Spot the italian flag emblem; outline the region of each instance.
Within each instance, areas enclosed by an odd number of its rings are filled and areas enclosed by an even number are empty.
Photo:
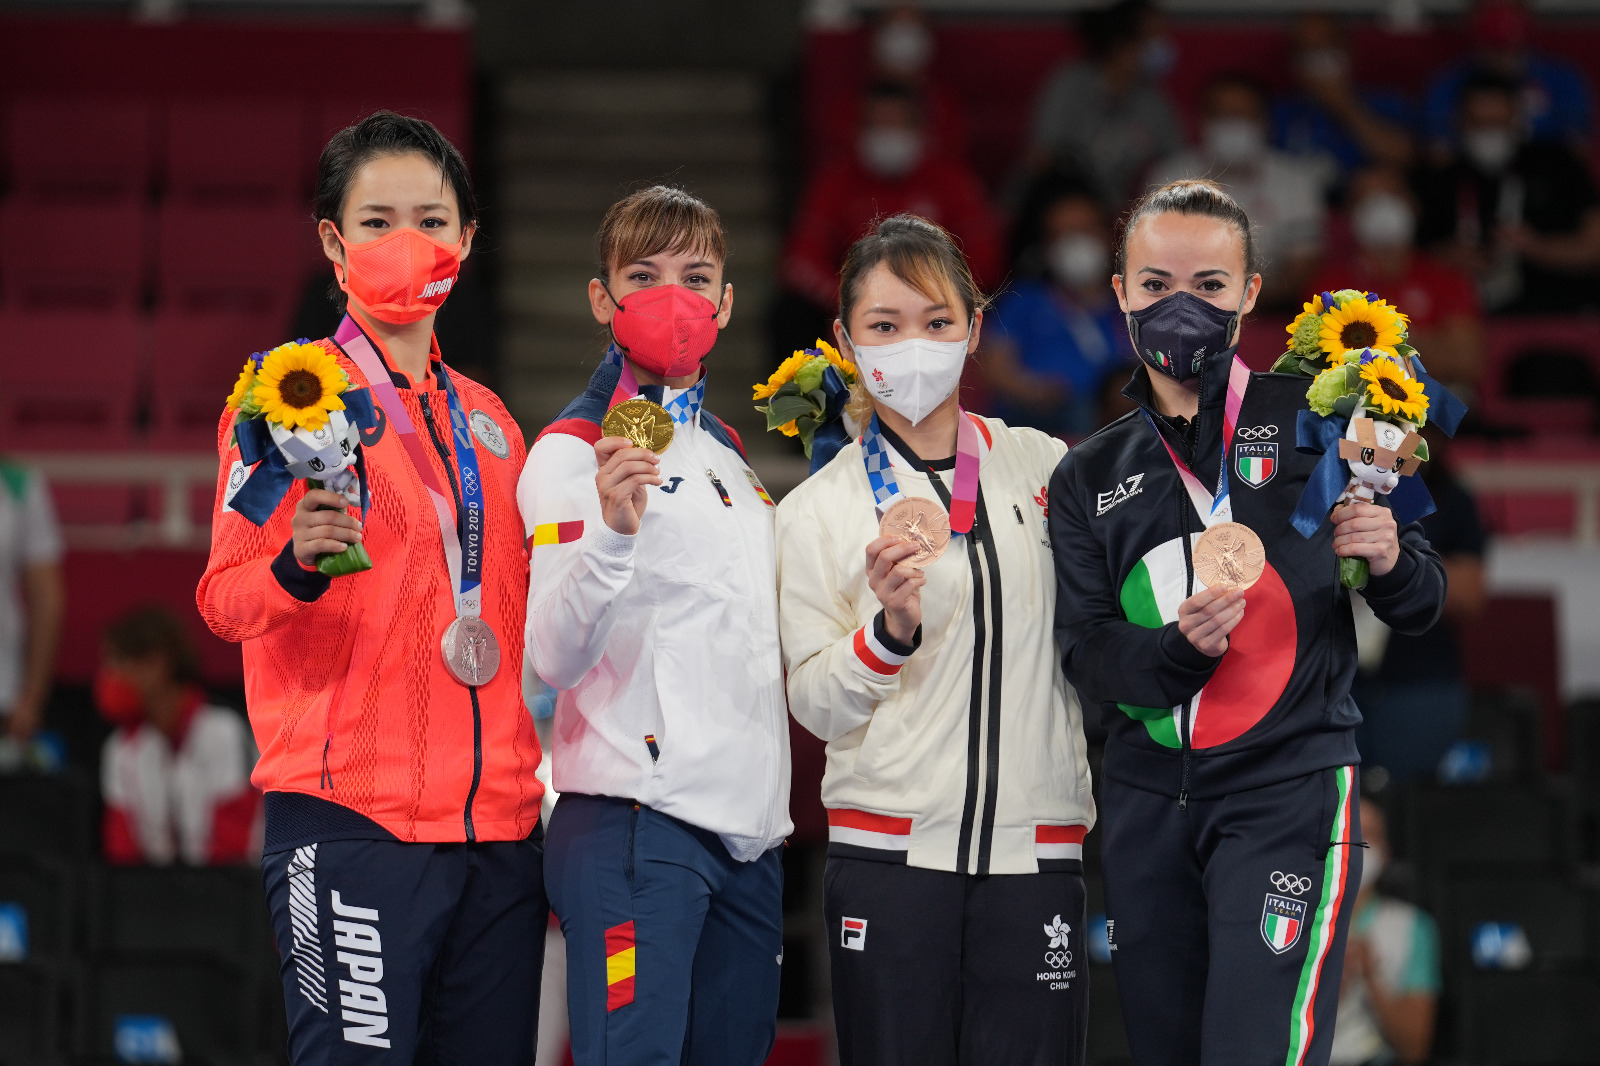
[[[1190,710],[1190,743],[1197,750],[1227,743],[1244,734],[1271,711],[1287,686],[1296,657],[1297,629],[1293,603],[1285,585],[1269,561],[1259,581],[1246,593],[1247,611],[1230,636],[1230,646],[1209,681],[1192,702]],[[1128,621],[1149,628],[1159,628],[1177,620],[1177,606],[1189,595],[1185,557],[1181,540],[1175,538],[1149,551],[1125,578],[1120,593],[1121,612]],[[1165,747],[1179,748],[1182,707],[1142,707],[1118,703],[1124,713],[1143,724],[1152,740]]]
[[[1290,949],[1298,941],[1306,914],[1306,902],[1268,893],[1265,897],[1261,922],[1261,934],[1270,949],[1276,954],[1281,954]]]
[[[1240,477],[1245,483],[1258,488],[1269,482],[1277,471],[1278,447],[1276,442],[1270,443],[1239,443],[1236,448],[1236,469]]]

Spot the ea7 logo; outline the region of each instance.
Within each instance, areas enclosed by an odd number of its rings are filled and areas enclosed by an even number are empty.
[[[846,917],[842,918],[841,946],[846,949],[864,951],[868,920]]]
[[[1097,504],[1096,517],[1102,516],[1117,505],[1142,492],[1141,483],[1145,473],[1138,473],[1128,477],[1113,490],[1102,492],[1097,495]]]

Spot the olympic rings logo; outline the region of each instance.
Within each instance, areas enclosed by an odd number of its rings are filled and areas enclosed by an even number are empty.
[[[1312,885],[1311,879],[1307,877],[1300,877],[1291,873],[1284,873],[1280,871],[1274,871],[1271,875],[1271,881],[1275,888],[1298,896],[1308,891]]]
[[[1237,436],[1243,440],[1249,441],[1264,440],[1276,436],[1279,430],[1277,426],[1272,424],[1260,427],[1239,427],[1236,431]]]
[[[1047,951],[1044,956],[1045,963],[1053,969],[1063,969],[1071,964],[1074,954],[1069,950]]]

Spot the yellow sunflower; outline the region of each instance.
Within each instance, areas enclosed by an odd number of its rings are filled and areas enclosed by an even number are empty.
[[[758,400],[767,399],[774,395],[780,387],[792,380],[801,368],[815,358],[804,351],[797,351],[785,360],[764,384],[759,383],[753,386],[753,399]]]
[[[1407,377],[1398,362],[1391,358],[1381,357],[1370,360],[1361,370],[1361,378],[1367,384],[1368,406],[1390,415],[1397,415],[1416,424],[1424,423],[1429,404],[1421,383]]]
[[[230,411],[239,409],[249,395],[250,391],[256,380],[256,369],[253,359],[247,359],[233,389],[228,398],[226,406]]]
[[[1321,349],[1332,362],[1338,362],[1346,351],[1370,348],[1392,357],[1396,356],[1395,346],[1401,343],[1404,336],[1406,319],[1384,301],[1370,302],[1363,298],[1347,300],[1337,307],[1329,309],[1322,317]]]
[[[852,384],[856,381],[857,371],[854,363],[844,357],[831,345],[819,338],[816,343],[816,349],[820,351],[825,359],[839,371],[847,384]]]
[[[327,423],[327,412],[346,409],[340,395],[349,385],[348,379],[334,357],[322,347],[311,344],[289,343],[274,349],[267,354],[257,375],[254,397],[265,417],[290,429],[301,426],[314,431]]]

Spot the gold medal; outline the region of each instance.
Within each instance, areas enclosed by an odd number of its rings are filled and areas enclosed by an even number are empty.
[[[880,523],[880,536],[892,537],[909,542],[917,547],[917,553],[903,560],[904,564],[920,569],[928,566],[943,554],[951,539],[949,516],[939,504],[922,497],[906,496],[888,508]]]
[[[604,436],[628,438],[634,446],[647,449],[658,454],[664,453],[671,444],[674,431],[672,418],[663,407],[645,398],[636,396],[612,407],[601,422]]]
[[[1224,522],[1207,529],[1194,546],[1193,563],[1196,577],[1209,589],[1226,588],[1248,589],[1260,579],[1265,567],[1265,553],[1263,544],[1255,532],[1240,522]]]

